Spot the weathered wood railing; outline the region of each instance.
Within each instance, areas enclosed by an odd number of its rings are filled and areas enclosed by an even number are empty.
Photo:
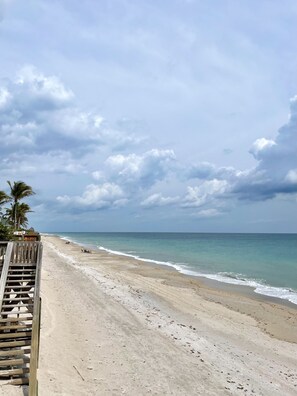
[[[1,275],[2,267],[4,262],[4,258],[7,247],[7,243],[9,242],[4,242],[0,241],[0,273]]]
[[[40,309],[41,305],[40,292],[40,280],[42,256],[42,244],[39,242],[29,242],[17,241],[19,242],[0,243],[0,264],[1,268],[0,289],[0,379],[4,379],[12,384],[29,384],[29,396],[34,396],[38,395],[37,374],[40,332]]]

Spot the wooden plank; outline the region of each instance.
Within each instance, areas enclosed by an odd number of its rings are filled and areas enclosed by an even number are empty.
[[[10,279],[12,280],[7,280],[6,283],[10,282],[8,283],[15,283],[19,281],[16,279]],[[31,280],[29,279],[22,279],[24,280],[20,280],[20,282],[27,282]],[[31,284],[33,283],[31,282],[30,282]],[[34,277],[33,280],[35,279]]]
[[[12,297],[6,298],[8,297],[3,298],[3,301],[30,301],[28,300],[32,301],[33,299],[33,297],[29,297],[31,296],[27,297]]]
[[[10,285],[12,286],[7,286],[6,285],[5,290],[10,290],[21,289],[26,290],[30,289],[29,290],[33,288],[35,286],[33,285],[27,285],[29,286],[25,285]]]
[[[0,334],[0,339],[7,339],[22,338],[31,337],[32,333],[31,331],[27,332],[22,332],[8,333],[4,333]]]
[[[30,354],[31,350],[29,349],[11,349],[13,350],[0,351],[0,357],[19,356]]]
[[[18,341],[14,341],[2,342],[0,344],[0,348],[7,348],[21,346],[30,346],[31,344],[31,340],[22,340]]]
[[[11,267],[14,268],[24,268],[28,269],[32,268],[36,268],[36,263],[12,263]]]
[[[17,307],[13,307],[9,306],[9,310],[6,306],[6,308],[3,308],[3,310],[1,313],[1,319],[8,319],[12,318],[17,317],[20,315],[27,315],[31,314],[31,312],[27,312],[26,309],[26,307],[22,305],[17,305]],[[25,309],[20,309],[20,308],[24,308]],[[16,308],[18,309],[13,309]],[[0,322],[1,324],[1,320]]]
[[[0,370],[0,377],[5,377],[9,376],[22,375],[30,372],[28,367],[24,367],[24,368],[13,369],[7,370]]]
[[[1,315],[0,324],[2,319],[12,319],[16,317],[19,317],[19,315],[27,315],[31,314],[32,316],[31,312],[27,312],[26,310],[6,310],[1,312]],[[17,306],[20,308],[25,308],[20,305]],[[8,316],[9,315],[11,316]]]
[[[14,385],[28,385],[29,383],[29,378],[25,377],[21,378],[13,379],[9,381],[8,382],[7,380],[7,384]],[[4,386],[6,383],[3,383]]]
[[[31,321],[33,319],[32,316],[23,316],[21,317],[13,317],[1,318],[0,321],[0,325],[1,323],[14,322],[22,322]],[[28,312],[24,312],[24,314],[28,315]]]
[[[33,304],[20,304],[22,305],[18,304],[4,304],[3,303],[2,308],[21,308],[25,307],[24,308],[32,307],[35,305]],[[10,312],[11,311],[7,311],[6,314],[9,314]],[[14,313],[19,313],[17,312],[16,312]]]
[[[29,391],[29,396],[38,396],[38,388],[37,373],[39,353],[40,331],[41,304],[40,291],[41,263],[42,265],[42,245],[43,244],[39,243],[39,248],[37,252],[37,267],[35,284],[34,297],[34,306],[32,326],[32,335],[31,354],[30,358]]]
[[[28,290],[24,291],[17,291],[12,290],[8,291],[5,291],[4,295],[9,295],[13,294],[14,295],[26,295],[33,294],[33,291]]]
[[[24,358],[12,359],[4,360],[0,360],[0,367],[13,366],[21,365],[24,364],[28,363],[30,359],[25,357]]]
[[[30,370],[29,393],[30,396],[37,396],[38,394],[37,370],[38,366],[39,344],[40,332],[40,316],[41,300],[40,298],[36,298],[34,309],[34,312],[32,326],[32,342],[31,347],[30,366]]]
[[[23,324],[21,325],[10,325],[0,326],[0,331],[11,330],[25,329],[29,329],[31,328],[31,324]]]
[[[35,274],[8,274],[8,278],[30,278],[35,279]]]
[[[0,310],[2,310],[2,305],[4,292],[6,283],[8,270],[11,258],[12,251],[13,247],[13,243],[11,242],[9,242],[6,250],[4,262],[1,274],[0,283]]]

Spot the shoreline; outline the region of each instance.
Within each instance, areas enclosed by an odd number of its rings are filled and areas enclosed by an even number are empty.
[[[233,283],[223,280],[213,279],[205,275],[197,273],[197,275],[184,272],[178,269],[179,264],[162,262],[157,260],[141,258],[134,255],[118,251],[116,251],[102,247],[103,248],[90,244],[85,244],[75,241],[70,238],[61,236],[57,234],[43,234],[41,235],[55,236],[63,240],[68,241],[81,247],[85,247],[98,252],[102,251],[120,257],[130,258],[145,264],[158,267],[162,267],[176,272],[183,276],[190,277],[203,283],[208,287],[225,291],[249,297],[258,301],[269,302],[285,306],[297,310],[297,303],[294,303],[287,299],[262,293],[256,292],[256,286]],[[275,286],[266,285],[273,288]]]
[[[79,252],[83,246],[91,249],[91,255],[87,254],[82,254],[85,258],[90,257],[94,261],[107,258],[117,263],[116,267],[124,272],[128,271],[135,275],[139,275],[145,277],[161,278],[163,283],[169,286],[174,286],[193,290],[195,294],[204,299],[213,303],[221,305],[235,312],[239,312],[253,318],[257,323],[260,329],[270,336],[278,339],[284,341],[297,344],[297,334],[295,330],[297,327],[297,306],[289,301],[269,296],[258,294],[254,292],[251,286],[234,285],[214,280],[201,276],[193,276],[181,273],[173,267],[137,259],[131,256],[119,255],[98,248],[88,244],[82,244],[72,241],[68,244],[65,243],[66,239],[57,235],[50,235],[49,238],[53,237],[60,241],[63,247],[67,247],[74,246]],[[265,311],[254,310],[253,303],[258,304],[265,307]],[[272,320],[275,314],[279,315],[283,319],[276,321]],[[294,318],[288,326],[287,317]],[[122,267],[118,267],[121,263]]]

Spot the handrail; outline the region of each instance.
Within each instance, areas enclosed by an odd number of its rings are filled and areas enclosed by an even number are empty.
[[[4,262],[4,258],[8,243],[9,242],[4,241],[0,241],[0,264],[3,264]]]
[[[5,254],[3,266],[1,274],[0,289],[0,312],[2,311],[2,307],[4,295],[5,288],[7,277],[9,266],[11,259],[12,252],[13,248],[13,243],[11,242],[9,242],[7,246],[7,248]]]
[[[40,336],[40,317],[41,309],[40,286],[41,271],[42,253],[42,245],[39,241],[39,247],[37,255],[36,272],[35,280],[34,299],[33,315],[32,328],[31,349],[30,362],[29,385],[29,396],[38,396],[38,388],[37,373],[39,352]]]

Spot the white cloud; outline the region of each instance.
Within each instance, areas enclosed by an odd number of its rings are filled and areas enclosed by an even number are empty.
[[[121,185],[129,187],[130,189],[149,188],[158,181],[163,180],[171,169],[175,160],[175,153],[171,150],[165,150],[153,149],[141,155],[131,154],[125,156],[121,154],[109,157],[106,161],[106,164],[109,170],[109,175],[111,179],[115,180]]]
[[[67,195],[57,197],[57,201],[65,206],[74,207],[88,208],[93,209],[101,209],[113,207],[117,207],[125,205],[127,202],[125,195],[120,186],[113,183],[106,183],[99,185],[91,184],[87,186],[82,196],[77,196],[71,197]]]
[[[145,207],[146,208],[150,208],[162,206],[166,206],[178,203],[180,199],[180,197],[165,197],[161,195],[163,194],[157,193],[151,195],[141,202],[141,206]]]
[[[231,167],[218,167],[208,162],[203,162],[186,167],[182,162],[178,162],[173,150],[156,148],[139,150],[135,145],[141,141],[142,137],[125,134],[119,125],[119,130],[111,128],[101,115],[76,107],[74,93],[65,87],[56,76],[46,76],[32,68],[28,67],[23,69],[16,80],[8,82],[4,87],[0,87],[0,134],[1,142],[0,175],[5,181],[8,174],[27,175],[64,173],[78,176],[77,185],[86,185],[81,194],[76,192],[72,196],[70,191],[58,196],[57,201],[65,207],[91,210],[118,207],[128,203],[145,208],[162,207],[174,205],[187,209],[204,207],[195,214],[200,217],[210,217],[220,214],[219,207],[223,201],[234,199],[261,200],[272,198],[279,194],[297,193],[297,97],[292,98],[290,116],[287,124],[281,128],[274,139],[260,138],[255,141],[250,151],[258,163],[254,168],[241,171]],[[89,184],[92,177],[97,183]],[[187,175],[187,187],[183,181]]]
[[[10,99],[11,99],[11,95],[8,90],[4,88],[0,88],[0,111],[1,109],[3,110],[7,104],[8,104]]]
[[[288,182],[293,184],[297,184],[297,169],[290,169],[285,178],[285,181],[289,181]]]
[[[47,105],[51,104],[55,106],[62,105],[62,104],[66,105],[70,103],[74,97],[73,91],[66,89],[56,76],[45,76],[32,66],[26,66],[21,69],[15,81],[16,85],[19,94],[26,92],[27,96],[27,101],[33,100],[35,102],[40,101]]]
[[[99,185],[92,184],[88,186],[82,195],[73,197],[67,196],[58,197],[58,201],[63,204],[86,206],[97,208],[125,205],[129,200],[136,202],[138,198],[138,194],[149,189],[159,181],[163,180],[168,175],[175,160],[175,153],[171,150],[165,150],[154,149],[138,155],[134,153],[126,155],[121,154],[109,156],[105,162],[106,168],[102,170],[97,170],[92,172],[92,178],[103,183]],[[164,197],[160,194],[155,194],[142,201],[141,205],[145,207],[162,206],[172,204],[177,202],[177,198]]]
[[[269,149],[275,145],[277,144],[272,140],[269,140],[265,138],[259,138],[254,142],[252,147],[250,150],[250,151],[256,159],[262,159],[260,158],[264,155],[265,151],[268,151],[269,153]]]
[[[4,124],[0,125],[0,135],[6,138],[2,140],[2,144],[4,147],[9,146],[18,147],[22,146],[23,147],[34,147],[35,145],[36,136],[40,133],[37,126],[34,122],[20,123],[16,122],[16,123],[12,125],[8,124]]]
[[[22,153],[46,152],[52,150],[63,148],[76,152],[76,156],[81,155],[86,151],[96,150],[100,146],[107,146],[111,149],[123,149],[136,145],[141,141],[141,137],[136,137],[109,127],[100,114],[78,108],[75,103],[75,97],[72,91],[64,86],[56,76],[46,76],[33,67],[27,66],[20,71],[17,78],[12,81],[6,81],[5,86],[0,87],[0,138],[4,143],[6,153],[18,151]]]
[[[274,140],[261,139],[257,139],[252,148],[251,152],[259,162],[257,166],[248,173],[238,178],[233,188],[233,192],[240,198],[255,200],[263,200],[272,198],[279,194],[289,194],[297,192],[297,187],[296,183],[292,183],[293,170],[297,168],[297,96],[290,100],[290,113],[288,123],[279,129],[277,136]]]
[[[0,176],[3,175],[4,179],[9,174],[14,174],[18,177],[27,177],[31,175],[37,175],[41,173],[45,176],[49,173],[57,174],[62,173],[75,175],[79,174],[83,174],[87,173],[85,165],[77,161],[69,152],[62,150],[55,150],[47,153],[39,154],[24,154],[21,156],[16,153],[9,156],[9,158],[0,158]]]
[[[221,167],[217,168],[215,165],[208,162],[202,162],[191,166],[186,172],[186,176],[190,179],[196,179],[194,178],[201,179],[209,180],[216,179],[230,179],[234,177],[235,177],[238,172],[232,167]]]
[[[183,207],[199,207],[203,205],[208,204],[223,196],[228,190],[229,186],[227,180],[221,180],[213,179],[215,180],[206,181],[202,183],[198,186],[193,186],[195,187],[189,186],[187,189],[187,193],[182,204]]]
[[[94,180],[99,181],[104,179],[104,175],[102,171],[94,171],[93,173],[92,171],[92,176]]]
[[[288,123],[279,129],[277,136],[274,140],[270,139],[262,138],[257,139],[252,146],[250,152],[258,162],[254,168],[242,171],[236,170],[230,167],[217,167],[213,164],[207,163],[201,163],[193,166],[188,170],[187,175],[189,179],[194,178],[202,180],[220,180],[225,183],[223,190],[218,192],[221,197],[225,194],[226,198],[232,196],[236,198],[248,200],[264,200],[273,198],[278,194],[289,194],[297,192],[296,174],[297,164],[297,96],[290,100],[290,114]],[[204,184],[207,188],[211,187],[205,183],[198,187],[189,187],[184,205],[194,205],[198,206],[206,203],[213,198],[216,192],[204,194],[201,190]],[[210,186],[218,186],[215,183]]]
[[[201,210],[194,214],[195,217],[202,218],[207,218],[216,217],[222,214],[218,209],[214,208],[209,208],[211,209],[207,209]]]

